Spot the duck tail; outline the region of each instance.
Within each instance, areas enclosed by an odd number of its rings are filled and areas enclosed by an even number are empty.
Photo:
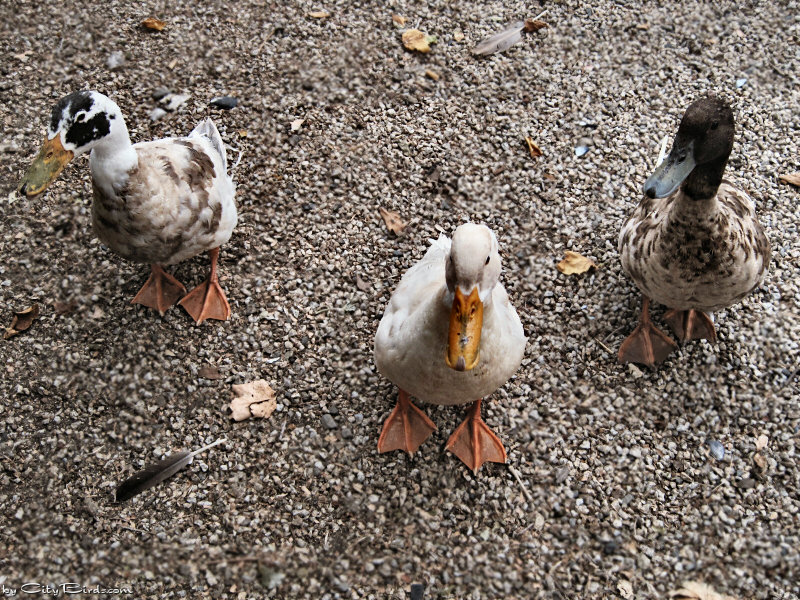
[[[206,118],[198,124],[195,128],[189,135],[189,137],[204,137],[209,140],[214,148],[221,157],[225,171],[227,172],[227,160],[225,147],[222,139],[216,127],[210,118]]]

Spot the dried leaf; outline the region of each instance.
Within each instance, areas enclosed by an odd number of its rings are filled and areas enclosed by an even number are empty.
[[[755,446],[756,446],[756,451],[760,451],[762,450],[767,446],[768,442],[768,438],[766,435],[762,434],[757,438]]]
[[[205,365],[198,370],[198,377],[211,380],[217,380],[225,378],[220,372],[216,366],[212,365]]]
[[[325,18],[330,16],[329,12],[322,10],[318,10],[320,11],[313,11],[308,13],[308,16],[314,18],[320,19]]]
[[[633,589],[631,582],[627,580],[623,579],[617,582],[617,586],[621,596],[625,600],[631,600],[634,598]]]
[[[437,38],[434,36],[429,36],[416,29],[411,29],[404,32],[402,36],[402,42],[407,49],[426,53],[430,51],[430,44],[437,43]]]
[[[541,157],[543,153],[539,146],[536,144],[530,136],[526,136],[525,140],[528,146],[529,151],[532,158]]]
[[[73,301],[66,302],[54,301],[53,306],[54,310],[57,315],[63,315],[68,314],[74,311],[77,307],[77,302]]]
[[[392,20],[395,26],[400,27],[404,27],[407,21],[406,17],[399,15],[392,15]]]
[[[525,21],[524,28],[524,32],[535,32],[541,29],[549,27],[546,23],[540,20],[529,19]]]
[[[363,291],[367,291],[369,290],[371,286],[366,282],[357,274],[356,277],[356,286],[359,290]]]
[[[305,120],[306,119],[296,119],[291,122],[290,127],[292,132],[294,132],[299,131],[301,127]]]
[[[268,418],[277,407],[277,403],[274,391],[265,380],[257,380],[252,382],[232,386],[235,397],[230,404],[233,420],[241,421],[252,417],[259,418]]]
[[[391,211],[389,211],[381,207],[379,210],[382,217],[388,229],[395,234],[399,236],[406,227],[406,223],[403,222],[398,213]]]
[[[248,135],[248,131],[245,129],[240,129],[242,130],[238,130],[238,133],[241,138],[246,138]]]
[[[465,38],[464,34],[461,30],[457,30],[453,33],[453,37],[454,41],[459,42],[463,41]]]
[[[514,23],[502,31],[482,40],[472,51],[474,55],[481,56],[489,55],[498,52],[503,52],[521,40],[521,34],[525,26],[525,21],[519,21]]]
[[[425,71],[425,75],[431,79],[435,81],[437,81],[440,79],[440,75],[435,71],[429,69]]]
[[[166,27],[166,23],[159,19],[153,17],[149,17],[142,21],[142,26],[147,29],[158,31],[162,31]]]
[[[795,186],[800,187],[800,171],[795,173],[789,174],[779,176],[779,181],[783,183],[787,183]]]
[[[30,328],[34,320],[39,317],[40,311],[37,303],[19,312],[15,312],[11,324],[6,330],[4,334],[4,339],[8,339],[13,336],[18,334]]]
[[[557,269],[561,272],[568,275],[573,274],[580,274],[586,272],[592,268],[597,268],[597,266],[592,260],[585,257],[578,253],[567,250],[565,252],[565,258],[557,264]]]
[[[684,582],[682,588],[678,590],[670,592],[669,596],[673,600],[735,600],[733,597],[724,595],[718,593],[710,586],[701,582]]]

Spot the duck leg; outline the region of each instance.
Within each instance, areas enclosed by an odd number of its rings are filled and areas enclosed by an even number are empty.
[[[673,331],[680,341],[687,341],[695,339],[705,339],[711,342],[716,342],[715,326],[708,315],[702,311],[691,309],[684,311],[680,311],[672,309],[664,313],[664,320],[669,324]]]
[[[437,429],[435,424],[429,419],[425,413],[410,401],[409,394],[400,388],[396,406],[385,422],[378,443],[378,451],[382,453],[398,449],[407,451],[412,455],[426,439]]]
[[[668,336],[653,325],[649,315],[649,298],[643,296],[643,305],[639,323],[632,333],[622,342],[618,355],[619,363],[635,362],[652,367],[661,362],[673,351],[677,348],[677,344]]]
[[[151,274],[149,278],[131,302],[133,304],[141,304],[150,308],[157,309],[162,317],[166,310],[186,294],[186,288],[176,279],[164,270],[162,266],[157,264],[151,264]]]
[[[466,419],[457,427],[447,442],[446,449],[452,452],[476,474],[483,463],[488,461],[500,463],[505,463],[507,456],[502,442],[483,420],[481,416],[481,399],[477,399],[473,404]]]
[[[190,293],[183,298],[180,303],[198,324],[202,323],[205,319],[227,320],[231,314],[231,310],[224,292],[218,282],[217,269],[217,264],[219,253],[219,247],[209,251],[211,262],[210,274],[207,280],[193,289]]]

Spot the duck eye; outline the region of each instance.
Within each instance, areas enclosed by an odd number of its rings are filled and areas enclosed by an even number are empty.
[[[83,122],[85,118],[85,113],[80,113],[76,116],[75,121],[76,122]]]
[[[711,130],[715,130],[718,128],[719,122],[715,121],[713,122],[712,123],[710,128]]]
[[[487,256],[485,263],[485,265],[488,265],[490,261],[490,256]]]

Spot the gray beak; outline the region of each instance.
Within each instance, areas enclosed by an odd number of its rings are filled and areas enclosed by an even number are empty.
[[[646,181],[643,192],[650,198],[663,198],[673,193],[695,168],[696,162],[693,156],[693,141],[685,145],[674,145],[669,155]]]

